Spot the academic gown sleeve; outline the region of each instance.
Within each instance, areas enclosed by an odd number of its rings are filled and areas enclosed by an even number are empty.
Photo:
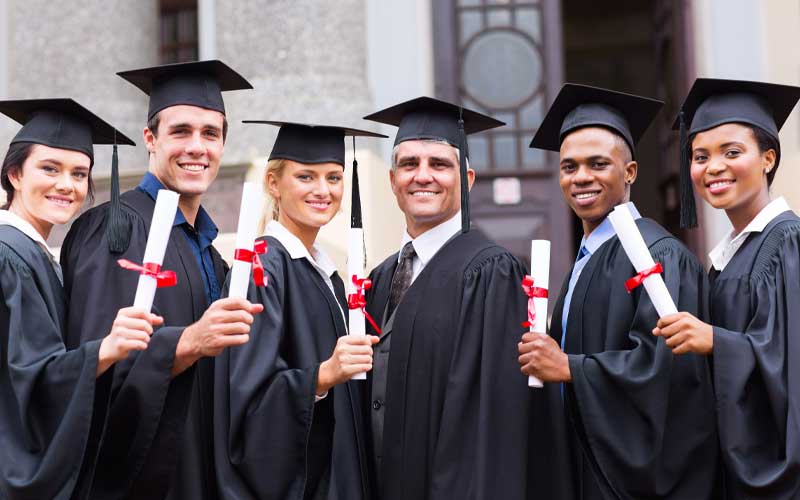
[[[164,326],[156,329],[146,350],[132,352],[115,366],[112,400],[107,427],[102,443],[93,489],[100,496],[121,496],[146,468],[158,468],[162,472],[148,471],[158,478],[170,474],[175,464],[163,462],[163,457],[152,457],[151,452],[156,434],[178,431],[183,426],[192,380],[193,367],[187,370],[173,380],[171,373],[178,341],[184,326]],[[122,254],[110,254],[105,233],[106,209],[103,205],[82,215],[73,225],[62,247],[60,260],[63,269],[65,290],[70,298],[66,339],[67,347],[75,347],[105,335],[109,332],[119,309],[133,305],[139,274],[119,267],[116,259],[124,258],[141,264],[148,233],[145,220],[131,213],[130,246]],[[152,313],[165,314],[155,304]]]
[[[460,312],[451,324],[458,332],[449,370],[437,445],[430,474],[430,490],[425,498],[438,499],[450,498],[471,499],[503,498],[509,500],[524,499],[532,481],[529,458],[543,451],[530,449],[527,445],[533,394],[527,385],[527,376],[521,373],[517,361],[517,345],[524,330],[520,323],[526,319],[527,299],[520,287],[525,273],[521,263],[503,250],[485,258],[479,255],[464,273]]]
[[[714,347],[713,358],[720,438],[727,469],[727,485],[733,485],[733,490],[726,493],[732,498],[794,499],[800,497],[800,223],[765,242],[749,278],[715,282],[713,324],[731,325],[732,329],[714,326]]]
[[[299,341],[298,332],[313,336],[313,331],[303,332],[303,324],[294,325],[293,321],[316,313],[311,310],[299,309],[296,316],[288,308],[303,308],[302,297],[296,303],[288,304],[286,267],[291,261],[282,258],[270,243],[270,251],[261,257],[268,279],[268,287],[249,285],[248,301],[264,305],[264,311],[255,316],[248,344],[228,349],[215,360],[215,419],[214,434],[216,463],[220,493],[223,498],[231,500],[255,499],[268,500],[316,498],[314,488],[330,462],[332,431],[325,426],[332,421],[332,394],[315,404],[315,399],[319,362],[304,355],[315,350]]]
[[[92,460],[93,451],[88,449],[93,415],[102,421],[109,396],[109,384],[95,379],[100,340],[89,342],[76,349],[67,351],[64,346],[59,318],[43,290],[48,284],[4,243],[0,243],[0,286],[3,292],[0,307],[0,410],[0,498],[9,500],[28,499],[67,499],[74,493],[84,459]]]
[[[656,495],[674,498],[701,498],[708,495],[696,493],[714,482],[715,440],[711,386],[705,358],[694,355],[674,356],[662,339],[651,334],[658,320],[658,315],[648,295],[641,286],[628,295],[622,283],[636,273],[617,243],[614,254],[600,262],[592,283],[608,294],[607,302],[584,303],[582,317],[568,320],[583,322],[583,342],[605,337],[605,347],[592,354],[569,354],[572,383],[565,384],[565,401],[583,446],[599,479],[598,485],[609,485],[621,498],[641,498]],[[655,243],[650,249],[654,259],[664,266],[663,279],[678,309],[705,319],[705,273],[696,261],[673,240],[668,238]],[[698,479],[696,471],[706,467],[710,472]],[[696,477],[687,485],[687,477]]]

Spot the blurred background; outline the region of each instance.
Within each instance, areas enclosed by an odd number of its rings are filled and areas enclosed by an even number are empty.
[[[741,78],[797,85],[800,81],[800,1],[793,0],[346,0],[0,0],[0,98],[73,97],[141,143],[136,148],[120,147],[123,190],[137,185],[148,161],[141,139],[146,120],[146,96],[114,74],[119,71],[164,63],[219,58],[248,78],[255,90],[228,93],[225,97],[230,128],[220,175],[203,202],[222,231],[216,246],[230,259],[243,180],[261,180],[276,130],[264,125],[242,125],[244,119],[286,120],[367,128],[393,136],[395,129],[359,120],[370,112],[423,94],[475,107],[506,122],[508,126],[470,138],[471,165],[479,172],[471,201],[474,224],[527,262],[530,238],[553,240],[551,280],[559,284],[572,264],[581,227],[563,200],[557,184],[558,158],[527,147],[547,107],[565,81],[590,84],[662,99],[667,103],[657,123],[649,129],[638,150],[639,176],[632,195],[641,212],[679,235],[702,259],[730,227],[724,214],[704,206],[699,230],[682,231],[678,228],[677,183],[677,134],[670,130],[676,110],[695,77]],[[389,188],[388,173],[391,141],[357,140],[369,268],[397,249],[405,226]],[[772,190],[800,209],[800,132],[797,108],[781,132],[782,161]],[[349,208],[347,200],[342,211],[320,234],[324,244],[344,270]],[[108,198],[110,147],[97,147],[94,174],[98,204]],[[1,118],[0,144],[7,144],[19,128],[15,122]],[[54,231],[50,243],[58,247],[66,230]],[[348,142],[348,166],[354,153]]]

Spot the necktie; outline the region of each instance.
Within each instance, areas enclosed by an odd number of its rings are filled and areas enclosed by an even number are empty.
[[[413,270],[412,266],[413,262],[413,258],[416,254],[412,244],[412,242],[408,242],[403,248],[401,252],[399,262],[392,279],[387,314],[387,318],[390,318],[395,309],[412,282]]]
[[[574,265],[572,275],[571,273],[568,289],[568,293],[565,299],[564,308],[562,314],[562,332],[561,347],[563,351],[565,347],[567,319],[571,302],[572,293],[583,266],[578,263],[586,256],[590,254],[589,253],[585,246],[581,246]]]

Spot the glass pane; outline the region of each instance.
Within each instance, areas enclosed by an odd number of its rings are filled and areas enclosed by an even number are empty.
[[[536,129],[540,126],[543,116],[542,96],[540,95],[535,98],[527,104],[520,110],[521,118],[521,128],[528,129]]]
[[[161,44],[164,45],[174,43],[176,40],[177,35],[176,22],[176,16],[171,14],[167,14],[162,17],[161,22]]]
[[[477,171],[488,169],[488,152],[487,137],[485,136],[474,136],[468,137],[469,157],[470,167]]]
[[[527,35],[531,37],[538,43],[542,43],[541,32],[541,22],[539,9],[534,8],[518,8],[516,12],[516,27]]]
[[[468,48],[463,61],[462,78],[466,91],[473,97],[494,108],[512,108],[529,98],[537,88],[541,79],[542,63],[538,50],[521,35],[505,31],[491,31],[480,35]]]
[[[465,11],[461,13],[460,34],[460,44],[463,45],[471,38],[482,29],[482,14],[478,11]]]
[[[516,112],[495,112],[491,114],[495,118],[506,123],[506,127],[513,129],[517,129],[516,116]]]
[[[468,97],[462,97],[462,102],[463,106],[472,110],[486,114],[492,115],[492,112],[488,111],[484,107]]]
[[[545,170],[552,167],[556,172],[558,165],[545,165],[546,152],[542,149],[528,148],[529,140],[526,141],[520,141],[520,145],[522,149],[523,163],[523,168],[526,170]]]
[[[518,168],[517,159],[516,146],[517,142],[514,136],[504,134],[495,136],[494,143],[494,155],[495,159],[494,168],[506,170]]]
[[[481,0],[459,0],[460,5],[463,6],[474,6],[479,5],[481,4]]]
[[[488,25],[491,27],[507,27],[511,26],[511,13],[510,9],[502,8],[489,9],[487,13]]]
[[[183,42],[197,40],[197,23],[196,12],[192,10],[187,11],[182,11],[178,13],[178,32],[179,40]]]

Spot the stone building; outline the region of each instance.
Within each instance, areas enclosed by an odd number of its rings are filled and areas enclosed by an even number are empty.
[[[475,225],[525,259],[531,237],[553,240],[552,281],[558,284],[570,267],[580,233],[579,224],[560,197],[555,156],[526,148],[546,108],[564,80],[592,84],[664,99],[667,104],[659,121],[648,131],[637,153],[642,167],[632,195],[640,210],[677,233],[702,256],[729,227],[723,214],[705,209],[700,229],[684,232],[677,227],[677,135],[669,129],[676,109],[695,76],[745,78],[793,84],[800,82],[800,56],[795,49],[800,26],[800,5],[796,1],[720,0],[617,0],[602,2],[587,0],[99,0],[0,0],[0,98],[72,96],[139,141],[146,117],[146,97],[114,74],[118,71],[180,60],[221,58],[251,81],[256,89],[226,95],[230,130],[220,175],[204,203],[224,233],[217,242],[227,256],[231,249],[243,179],[259,180],[276,131],[269,126],[240,124],[242,119],[267,119],[344,124],[392,133],[395,129],[359,121],[368,112],[420,95],[432,95],[481,109],[508,123],[507,127],[470,139],[471,163],[479,172],[471,203]],[[357,145],[365,213],[369,267],[397,248],[404,225],[388,185],[389,141],[359,140]],[[800,131],[796,109],[782,133],[783,161],[773,190],[786,196],[794,207],[799,208]],[[120,148],[124,187],[135,186],[146,165],[146,153],[141,146]],[[323,240],[343,269],[348,202],[339,217],[321,233]],[[110,148],[98,147],[95,175],[98,202],[107,199]],[[8,119],[0,119],[0,143],[6,144],[19,127]],[[57,246],[65,231],[57,231],[50,240]]]

